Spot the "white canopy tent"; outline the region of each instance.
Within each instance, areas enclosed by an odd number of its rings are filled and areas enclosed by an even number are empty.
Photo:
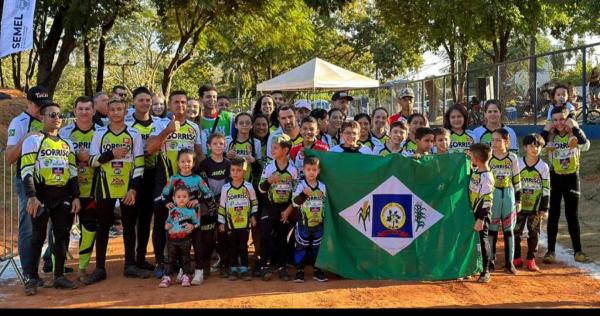
[[[360,89],[375,88],[379,87],[379,81],[347,70],[318,58],[315,58],[295,68],[276,77],[258,84],[257,91],[273,91],[277,90],[286,91],[310,91],[325,90],[330,91]]]

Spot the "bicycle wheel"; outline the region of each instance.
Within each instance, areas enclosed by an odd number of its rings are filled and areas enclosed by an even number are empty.
[[[596,110],[592,110],[588,112],[587,117],[587,123],[590,124],[600,124],[600,111]]]

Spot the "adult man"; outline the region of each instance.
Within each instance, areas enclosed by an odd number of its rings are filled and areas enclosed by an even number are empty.
[[[346,117],[348,116],[349,106],[349,101],[351,101],[355,99],[353,97],[349,95],[347,91],[338,91],[333,94],[332,99],[332,107],[338,109],[339,109],[343,112]]]
[[[126,125],[135,129],[140,133],[143,142],[144,154],[144,172],[139,191],[141,195],[148,198],[141,198],[136,200],[136,206],[139,212],[137,220],[136,266],[141,269],[153,271],[155,266],[146,261],[147,246],[150,234],[150,225],[153,213],[154,206],[153,201],[148,197],[152,196],[154,190],[156,173],[155,172],[158,153],[149,154],[147,150],[147,145],[149,137],[156,129],[159,119],[150,115],[150,111],[152,100],[152,93],[145,87],[139,87],[133,90],[133,101],[135,112],[125,118]]]
[[[40,106],[47,105],[52,103],[45,88],[41,86],[37,86],[30,88],[27,94],[27,109],[12,120],[11,121],[8,128],[8,136],[6,152],[7,163],[12,164],[16,162],[16,170],[21,170],[21,162],[20,158],[22,150],[23,141],[29,136],[39,132],[42,128],[40,110]],[[30,247],[32,235],[32,223],[31,218],[26,210],[27,199],[19,171],[15,178],[15,185],[19,200],[18,204],[19,208],[19,239],[18,248],[22,269],[25,273],[26,280],[33,276],[26,274],[31,270],[32,256]]]
[[[136,199],[144,169],[144,156],[142,138],[136,129],[129,127],[125,124],[125,105],[121,99],[110,99],[108,106],[110,124],[105,127],[99,127],[93,137],[90,149],[90,165],[98,169],[94,180],[95,196],[97,202],[96,211],[98,222],[96,237],[96,268],[93,273],[84,278],[83,283],[90,284],[106,279],[106,271],[105,266],[109,229],[113,221],[115,205],[118,199],[124,230],[123,235],[125,254],[124,276],[128,277],[145,278],[150,277],[150,272],[138,268],[135,263],[135,247],[136,237],[135,228],[138,211],[135,206]]]
[[[303,99],[299,100],[297,100],[294,105],[296,114],[296,117],[298,122],[298,126],[299,126],[303,119],[309,116],[312,109],[311,103],[307,100]]]
[[[36,294],[39,284],[38,266],[48,224],[48,219],[52,220],[55,243],[53,253],[55,258],[54,283],[54,288],[73,289],[78,286],[63,276],[67,249],[67,241],[74,214],[80,211],[79,190],[73,145],[57,136],[62,122],[62,115],[58,104],[53,103],[40,106],[43,125],[42,132],[28,136],[22,143],[20,172],[27,201],[27,212],[32,224],[32,235],[29,246],[31,251],[31,262],[24,271],[28,278],[25,285],[25,294],[30,295]]]
[[[220,111],[229,111],[229,110],[231,103],[229,97],[228,97],[224,95],[219,95],[217,98],[217,109]]]
[[[224,111],[219,111],[217,108],[217,88],[213,85],[202,85],[198,91],[199,97],[203,107],[201,129],[203,133],[208,136],[214,132],[218,132],[226,136],[230,136],[233,126],[233,117],[232,113]]]
[[[95,114],[94,112],[93,120],[94,124],[101,126],[107,125],[108,121],[108,103],[109,99],[108,95],[104,92],[98,92],[94,94],[93,99]]]
[[[402,89],[399,96],[399,101],[400,109],[398,113],[394,114],[389,117],[388,122],[390,125],[397,121],[401,121],[407,124],[408,120],[408,117],[413,114],[414,97],[415,97],[413,89],[407,87]]]
[[[283,105],[279,110],[278,117],[280,124],[280,130],[273,132],[269,138],[267,144],[267,156],[271,158],[272,143],[275,138],[283,133],[288,135],[290,138],[293,146],[300,144],[304,140],[300,134],[300,129],[297,121],[295,117],[295,113],[293,108],[287,105]]]
[[[92,100],[86,96],[81,96],[76,99],[74,110],[76,121],[60,129],[59,134],[61,138],[71,141],[75,152],[79,187],[80,194],[81,210],[79,214],[81,235],[79,254],[79,277],[81,281],[85,277],[87,267],[90,261],[97,230],[96,204],[93,198],[92,189],[94,170],[89,164],[89,150],[93,136],[99,126],[93,123],[94,110]]]
[[[201,149],[202,139],[202,135],[198,126],[194,123],[186,119],[187,101],[187,94],[183,91],[173,91],[169,98],[170,109],[173,114],[172,120],[165,119],[156,125],[156,129],[150,136],[147,146],[147,153],[152,154],[160,150],[157,162],[154,193],[154,222],[152,238],[156,259],[156,266],[154,274],[158,278],[162,278],[165,269],[164,264],[165,262],[164,251],[166,244],[166,235],[164,227],[168,212],[161,200],[161,196],[164,186],[169,180],[171,176],[177,172],[177,162],[178,152],[182,149],[192,149],[196,152],[197,158],[196,164],[204,159],[204,154]]]
[[[123,100],[121,101],[126,101],[127,95],[128,95],[128,91],[126,87],[122,85],[115,85],[112,89],[112,98],[119,99]]]

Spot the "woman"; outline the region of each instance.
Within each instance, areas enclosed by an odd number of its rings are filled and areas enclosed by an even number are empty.
[[[502,115],[501,104],[499,100],[492,99],[487,101],[484,106],[484,112],[485,124],[477,128],[473,131],[473,138],[475,143],[484,143],[491,147],[493,132],[497,129],[502,127],[508,131],[510,136],[510,142],[509,151],[518,152],[519,148],[517,142],[517,138],[513,129],[507,126],[502,123]]]
[[[470,148],[474,141],[471,130],[467,130],[468,122],[468,114],[464,107],[460,105],[454,105],[447,110],[444,116],[444,127],[450,131],[450,145],[448,148],[449,153],[454,153],[458,152],[463,153]]]
[[[354,117],[354,121],[358,122],[360,126],[360,131],[358,143],[364,145],[372,151],[376,147],[381,147],[382,143],[378,140],[373,137],[370,132],[371,128],[370,127],[371,118],[368,114],[364,113],[359,113]]]
[[[161,91],[157,93],[153,93],[152,96],[152,100],[151,115],[157,117],[161,118],[165,118],[167,114],[167,112],[165,102],[165,98]]]
[[[389,136],[386,128],[387,126],[387,122],[389,115],[388,111],[382,107],[378,107],[373,111],[372,116],[372,123],[371,136],[373,137],[383,144],[389,139]]]
[[[333,107],[328,113],[329,121],[329,125],[323,141],[331,148],[335,147],[337,145],[341,143],[340,135],[340,131],[342,124],[346,118],[345,114],[339,109]]]
[[[196,99],[189,99],[187,103],[187,108],[186,113],[187,119],[195,123],[199,126],[201,126],[201,120],[202,118],[201,113],[201,109],[199,101]]]
[[[273,97],[269,94],[265,94],[258,98],[255,104],[252,113],[253,117],[254,116],[260,113],[264,115],[269,121],[269,131],[272,132],[276,130],[279,126],[275,115],[275,105]]]

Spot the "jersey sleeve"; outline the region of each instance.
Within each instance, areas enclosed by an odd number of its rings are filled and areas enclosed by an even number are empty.
[[[516,134],[512,128],[508,128],[509,135],[510,139],[510,150],[513,152],[518,152],[519,150],[518,139]]]
[[[259,140],[255,138],[253,140],[254,144],[253,149],[254,147],[254,157],[257,161],[258,160],[262,159],[262,153],[260,140]]]
[[[137,178],[141,179],[143,177],[144,167],[144,157],[143,142],[140,134],[136,131],[132,133],[134,145],[133,150],[134,164],[133,179],[137,179]]]
[[[77,178],[78,174],[77,161],[73,144],[70,140],[66,139],[62,139],[69,145],[70,152],[69,153],[68,159],[69,163],[69,171],[70,179],[75,178]]]
[[[195,140],[195,144],[201,147],[202,149],[202,142],[203,144],[202,138],[203,134],[200,129],[198,125],[197,124],[193,124],[192,126],[194,129],[197,136]]]
[[[17,144],[21,139],[26,134],[23,128],[22,124],[18,124],[22,117],[18,116],[11,120],[11,121],[8,128],[8,133],[7,146],[13,146]]]
[[[20,165],[21,169],[20,171],[21,179],[25,179],[25,177],[29,175],[34,176],[35,169],[35,165],[37,158],[40,145],[41,144],[40,137],[36,135],[33,135],[26,138],[23,143],[21,150]]]
[[[542,166],[540,172],[542,180],[542,197],[540,205],[540,211],[547,211],[549,208],[550,186],[550,176],[549,167],[546,163],[542,163]]]
[[[161,194],[163,202],[164,201],[168,201],[173,191],[173,187],[174,177],[171,177],[168,182],[163,189]]]
[[[475,207],[475,214],[478,219],[483,219],[489,215],[492,207],[493,202],[494,182],[493,183],[491,172],[487,172],[481,176],[479,195],[479,200]]]
[[[221,224],[226,224],[226,212],[227,192],[229,187],[227,184],[222,190],[221,192],[219,205],[218,214],[218,222]]]
[[[230,150],[232,149],[230,147],[233,140],[232,136],[226,136],[225,139],[226,144],[225,145],[225,151],[224,155],[225,154]]]
[[[252,216],[256,216],[258,212],[258,203],[256,195],[256,193],[251,183],[246,182],[246,187],[249,193],[250,199],[251,210],[250,215]]]
[[[166,126],[165,121],[168,119],[158,119],[154,121],[153,122],[153,123],[155,127],[152,131],[149,136],[157,136],[164,130]]]
[[[89,166],[96,167],[100,166],[100,164],[98,160],[100,158],[101,140],[105,130],[104,129],[100,129],[95,132],[92,138],[92,140],[90,144],[89,155],[90,156],[88,164]]]
[[[273,163],[270,163],[264,168],[259,181],[259,190],[262,194],[267,192],[270,185],[268,182],[268,179],[273,172]]]
[[[515,194],[515,198],[516,202],[520,202],[521,188],[521,178],[520,173],[521,169],[520,164],[520,159],[514,154],[512,153],[508,155],[510,155],[512,163],[512,183],[514,188]]]
[[[300,181],[296,186],[293,192],[292,197],[292,202],[294,207],[300,207],[300,206],[304,201],[306,197],[304,195],[303,191],[305,186],[304,185],[304,181]]]

